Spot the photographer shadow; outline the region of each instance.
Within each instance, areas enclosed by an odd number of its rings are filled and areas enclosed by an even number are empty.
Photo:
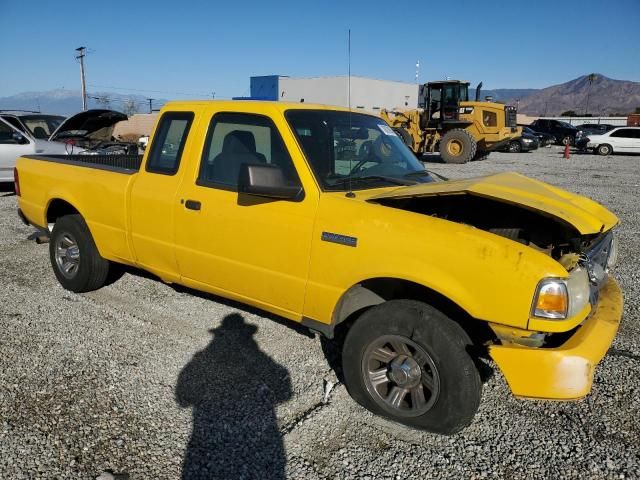
[[[220,326],[210,331],[214,337],[207,346],[196,354],[180,373],[175,390],[175,400],[182,408],[191,407],[193,422],[191,437],[184,454],[182,479],[215,479],[254,478],[285,479],[286,457],[283,442],[278,428],[275,407],[291,398],[292,393],[289,373],[286,368],[274,361],[259,348],[253,337],[258,327],[246,323],[240,314],[234,313],[224,318]]]

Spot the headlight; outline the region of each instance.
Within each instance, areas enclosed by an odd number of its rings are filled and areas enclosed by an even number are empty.
[[[534,140],[525,138],[522,140],[526,143],[532,143],[532,141]]]
[[[590,293],[590,286],[587,271],[581,267],[577,267],[571,273],[569,279],[543,279],[539,284],[534,299],[532,311],[532,316],[540,318],[553,319],[563,319],[570,318],[579,313],[589,301]]]

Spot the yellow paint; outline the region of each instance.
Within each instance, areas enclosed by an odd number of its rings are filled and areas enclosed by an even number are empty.
[[[145,172],[146,155],[140,171],[131,175],[23,158],[17,162],[21,183],[20,208],[34,224],[45,226],[47,207],[53,199],[63,199],[77,209],[86,220],[101,255],[109,260],[138,266],[159,275],[163,279],[238,300],[299,322],[306,317],[329,325],[342,295],[352,286],[373,278],[395,278],[421,284],[447,297],[474,318],[518,329],[544,332],[569,330],[584,321],[590,310],[588,306],[574,318],[563,321],[529,319],[532,300],[539,280],[550,277],[567,278],[567,270],[551,257],[526,246],[473,227],[378,204],[370,200],[391,197],[468,193],[498,198],[565,219],[582,233],[594,233],[615,226],[617,218],[595,202],[514,173],[460,181],[356,191],[353,199],[340,192],[322,192],[283,114],[288,109],[336,109],[310,104],[210,101],[168,103],[162,111],[193,111],[195,116],[177,175],[169,176]],[[239,195],[235,192],[195,185],[208,122],[216,112],[245,112],[269,116],[278,128],[295,166],[305,192],[303,201],[279,201]],[[552,350],[497,346],[491,351],[517,394],[528,396],[548,391],[550,397],[582,368],[592,366],[600,358],[591,351],[606,349],[618,325],[612,320],[608,329],[601,304],[597,312],[564,349]],[[320,240],[324,231],[357,238],[357,248]],[[528,391],[526,377],[538,362],[545,362],[544,374],[536,374],[538,386]],[[187,210],[183,201],[189,199],[201,202],[201,211]],[[576,380],[569,396],[579,396],[587,387]],[[607,317],[619,316],[619,307]]]
[[[514,394],[521,397],[565,400],[578,399],[588,394],[592,386],[594,367],[606,354],[616,334],[622,314],[623,300],[622,293],[617,283],[611,277],[601,291],[598,304],[593,314],[564,345],[556,348],[532,348],[515,345],[490,346],[490,355],[498,365]]]

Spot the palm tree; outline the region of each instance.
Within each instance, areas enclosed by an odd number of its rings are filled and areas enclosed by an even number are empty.
[[[597,76],[595,73],[592,73],[588,75],[587,79],[589,83],[589,87],[588,89],[586,102],[585,113],[585,117],[588,113],[589,97],[591,89],[592,83],[596,80]]]

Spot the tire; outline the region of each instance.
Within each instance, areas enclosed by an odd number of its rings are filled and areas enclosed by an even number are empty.
[[[613,151],[612,147],[610,145],[606,144],[602,144],[597,147],[597,153],[600,155],[605,156],[610,155]]]
[[[471,134],[467,131],[463,129],[454,129],[445,133],[439,143],[439,149],[441,157],[446,163],[459,164],[467,163],[475,156],[477,148],[477,143]]]
[[[393,128],[393,129],[407,147],[413,151],[413,148],[414,144],[413,139],[411,135],[405,128],[401,127],[396,127],[398,128]]]
[[[561,144],[567,146],[565,145],[573,146],[574,144],[574,139],[570,136],[566,136],[562,139]]]
[[[454,434],[470,424],[480,404],[482,385],[478,371],[466,348],[472,344],[464,330],[456,323],[434,308],[421,302],[409,300],[392,300],[366,310],[348,331],[343,347],[342,362],[345,384],[351,396],[360,404],[372,412],[411,427],[443,434]]]
[[[90,232],[83,218],[77,214],[60,217],[55,223],[49,243],[50,260],[56,277],[63,288],[78,293],[95,290],[105,285],[109,272],[109,262],[100,256]]]
[[[508,152],[513,153],[519,153],[522,151],[522,147],[519,141],[515,140],[509,143],[508,148]]]

